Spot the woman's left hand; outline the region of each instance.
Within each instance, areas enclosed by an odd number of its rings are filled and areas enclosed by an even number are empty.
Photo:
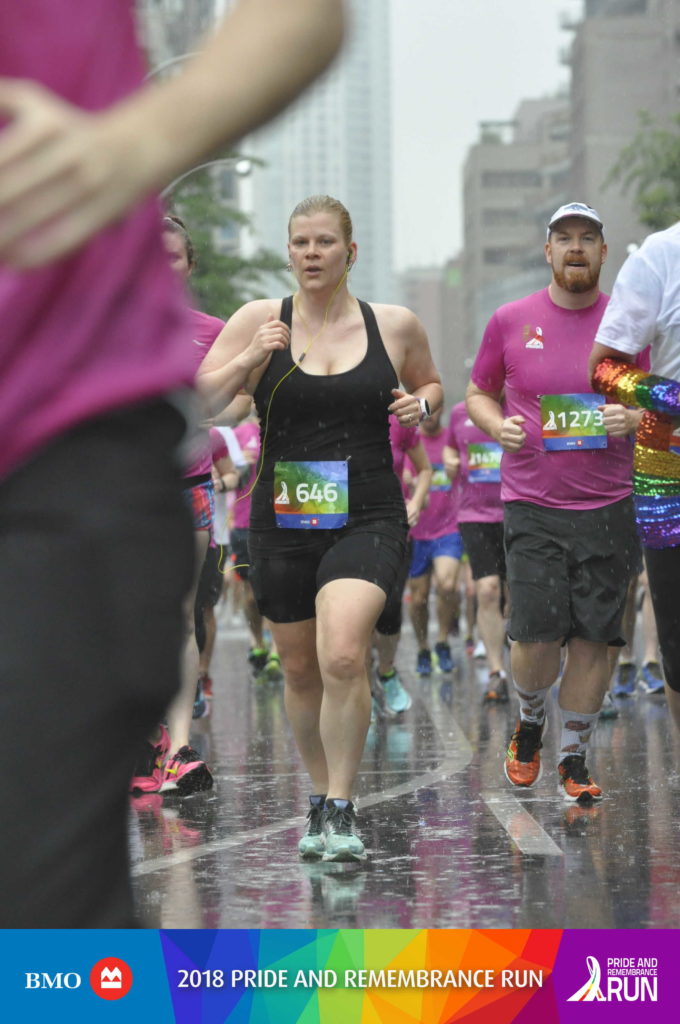
[[[398,389],[396,387],[390,391],[396,400],[388,407],[388,411],[396,416],[401,426],[413,427],[417,426],[421,418],[421,409],[420,404],[417,398]]]

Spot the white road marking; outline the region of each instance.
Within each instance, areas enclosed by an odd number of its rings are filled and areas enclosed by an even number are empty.
[[[447,735],[445,739],[440,737],[444,750],[444,758],[434,769],[412,778],[402,784],[357,798],[356,803],[359,809],[370,807],[414,792],[419,789],[438,783],[462,771],[472,760],[472,749],[465,735],[454,720],[447,722]],[[179,850],[167,856],[154,858],[132,866],[132,876],[137,877],[169,869],[179,864],[193,861],[266,838],[289,829],[301,827],[302,814],[290,818],[231,835],[189,848]]]
[[[374,806],[446,780],[461,772],[472,760],[472,746],[454,718],[446,722],[447,734],[439,737],[444,753],[443,759],[436,767],[401,784],[360,797],[355,801],[359,809]],[[519,802],[511,792],[498,792],[482,794],[483,801],[520,851],[525,855],[563,857],[564,853],[530,813]],[[138,877],[169,869],[179,864],[196,861],[208,856],[258,841],[288,830],[301,828],[302,813],[291,817],[256,828],[242,831],[164,856],[137,863],[132,866],[132,875]],[[248,635],[246,629],[241,625],[220,630],[234,636]],[[369,769],[360,774],[365,780],[375,773]],[[229,773],[216,778],[229,780]],[[390,774],[388,768],[382,775]]]
[[[521,853],[529,855],[556,856],[564,856],[562,849],[556,844],[535,819],[519,802],[513,794],[500,792],[481,796],[485,803],[515,844]]]

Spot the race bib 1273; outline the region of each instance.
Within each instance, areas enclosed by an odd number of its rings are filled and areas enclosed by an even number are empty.
[[[284,528],[303,529],[334,529],[345,525],[348,517],[348,467],[346,461],[316,461],[312,462],[277,462],[275,466],[274,487],[274,512],[277,526]]]
[[[546,451],[601,449],[607,447],[607,438],[602,411],[597,407],[603,404],[602,396],[592,393],[577,394],[545,395],[540,396],[540,408],[543,444]]]

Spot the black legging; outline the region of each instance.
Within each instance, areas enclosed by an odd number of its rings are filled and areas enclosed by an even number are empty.
[[[650,589],[656,620],[666,680],[672,690],[680,693],[680,546],[658,549],[644,548]]]
[[[404,557],[400,570],[398,578],[387,599],[382,612],[376,624],[376,631],[384,636],[393,636],[399,634],[401,630],[402,622],[403,596],[408,577],[412,553],[412,542],[409,536]]]

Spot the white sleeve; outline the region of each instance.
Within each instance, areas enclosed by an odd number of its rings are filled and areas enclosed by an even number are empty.
[[[650,264],[642,253],[633,253],[623,265],[616,279],[610,301],[606,308],[595,338],[596,342],[630,355],[636,355],[653,342],[656,334],[658,318],[663,296],[663,282],[658,273]]]
[[[224,438],[229,454],[234,466],[239,467],[244,466],[246,463],[241,447],[235,434],[232,428],[226,427],[217,427]]]

